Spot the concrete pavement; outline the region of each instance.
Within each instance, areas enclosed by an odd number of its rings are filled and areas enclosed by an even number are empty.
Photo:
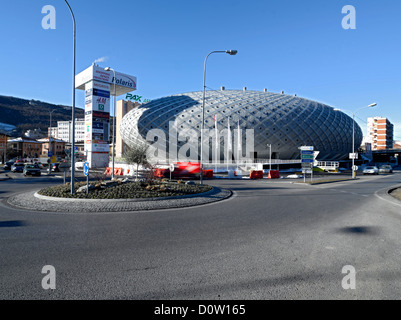
[[[2,255],[0,266],[0,298],[17,299],[258,299],[399,299],[401,290],[401,238],[400,234],[401,222],[400,207],[376,196],[378,191],[401,183],[400,174],[390,176],[364,177],[359,180],[316,186],[285,182],[217,180],[210,182],[216,187],[233,190],[234,196],[224,201],[189,208],[100,214],[53,214],[9,208],[3,202],[0,206],[0,248]],[[57,285],[56,290],[44,290],[41,286],[43,265],[53,265],[56,271]],[[11,180],[0,183],[0,198],[6,199],[17,192],[26,193],[35,186],[21,190],[20,182]],[[349,265],[356,268],[356,290],[347,290],[342,287],[343,267]]]

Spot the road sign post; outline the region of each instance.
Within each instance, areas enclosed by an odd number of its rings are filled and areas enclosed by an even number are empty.
[[[69,170],[67,169],[71,167],[71,164],[67,162],[62,162],[61,164],[60,162],[59,169],[63,169],[64,173],[64,185],[66,182],[66,171]]]
[[[312,146],[303,146],[298,148],[301,152],[301,160],[302,170],[304,178],[304,182],[306,182],[306,177],[307,173],[311,173],[311,183],[313,180],[313,165],[315,161],[315,157],[314,147]]]
[[[90,163],[86,162],[85,161],[83,169],[84,173],[84,174],[87,178],[87,195],[89,192],[89,164]]]

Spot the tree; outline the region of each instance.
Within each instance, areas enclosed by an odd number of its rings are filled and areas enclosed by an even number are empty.
[[[19,152],[15,149],[13,148],[12,144],[7,144],[7,146],[5,150],[4,151],[4,160],[9,159],[11,159],[20,156]]]
[[[136,164],[136,179],[138,179],[138,173],[139,165],[144,166],[148,164],[147,157],[146,157],[149,146],[147,144],[143,143],[138,143],[133,146],[129,147],[130,146],[126,146],[123,156],[127,163],[130,164]]]

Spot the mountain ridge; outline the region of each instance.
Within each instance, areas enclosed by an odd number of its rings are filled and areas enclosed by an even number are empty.
[[[17,127],[17,132],[22,135],[26,130],[33,129],[39,129],[45,132],[50,125],[50,112],[52,111],[52,124],[53,128],[57,125],[57,121],[66,121],[71,120],[72,107],[70,106],[60,105],[33,99],[29,100],[11,96],[0,95],[0,122],[13,125]],[[76,107],[75,110],[75,118],[84,118],[84,110]]]

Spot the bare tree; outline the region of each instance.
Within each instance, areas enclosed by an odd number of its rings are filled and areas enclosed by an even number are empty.
[[[138,170],[140,165],[144,166],[148,165],[147,157],[146,157],[149,146],[147,144],[143,143],[139,143],[135,145],[130,147],[126,146],[123,156],[127,163],[130,164],[136,164],[136,179],[138,179]]]

